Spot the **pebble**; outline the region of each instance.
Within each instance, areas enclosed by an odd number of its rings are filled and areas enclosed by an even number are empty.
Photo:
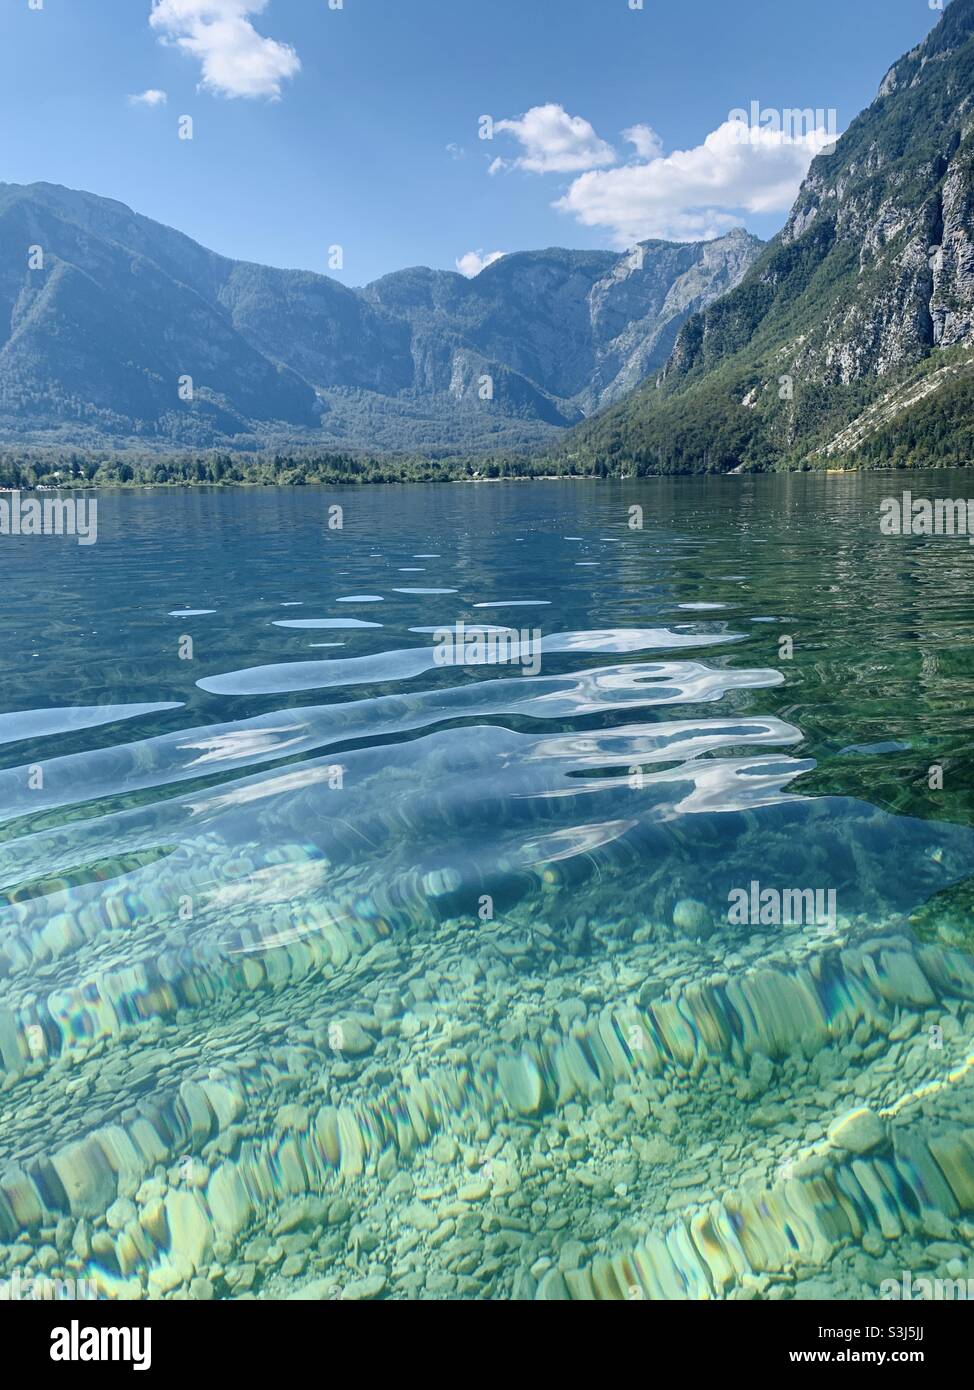
[[[400,1211],[401,1218],[404,1223],[422,1231],[434,1231],[440,1223],[436,1214],[430,1207],[417,1201],[409,1204]]]
[[[308,1108],[300,1104],[293,1103],[284,1105],[278,1110],[275,1122],[278,1129],[284,1131],[306,1131],[309,1125],[310,1117]]]
[[[458,1152],[458,1147],[455,1140],[450,1135],[440,1135],[434,1142],[431,1153],[434,1161],[444,1166],[449,1166],[455,1162]]]
[[[849,1112],[834,1121],[828,1131],[828,1138],[833,1147],[861,1155],[870,1152],[885,1143],[887,1139],[887,1129],[881,1118],[871,1109],[865,1107]]]
[[[288,1301],[324,1301],[332,1299],[338,1290],[338,1286],[334,1279],[320,1279],[306,1285],[298,1291],[288,1295]]]
[[[360,1056],[371,1052],[375,1045],[375,1040],[356,1019],[342,1019],[332,1026],[331,1041],[335,1051],[353,1056]]]
[[[385,1275],[375,1274],[362,1280],[353,1282],[344,1288],[342,1295],[343,1301],[366,1301],[375,1299],[383,1293],[387,1286],[387,1279]]]
[[[349,1219],[352,1213],[352,1206],[345,1197],[337,1197],[329,1204],[327,1219],[329,1225],[334,1226],[340,1225]]]
[[[714,925],[712,914],[706,905],[694,899],[684,898],[677,902],[673,910],[673,925],[681,933],[693,939],[707,939],[713,933]]]
[[[466,1184],[460,1188],[457,1195],[459,1200],[463,1202],[476,1202],[482,1200],[489,1195],[491,1189],[489,1181],[485,1179]]]
[[[106,1211],[106,1220],[110,1230],[118,1231],[137,1219],[138,1214],[136,1206],[131,1200],[119,1198]]]

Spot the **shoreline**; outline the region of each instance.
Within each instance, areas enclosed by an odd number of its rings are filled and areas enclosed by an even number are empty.
[[[965,464],[935,464],[878,468],[787,468],[768,470],[732,470],[716,473],[700,470],[647,474],[555,473],[485,477],[445,475],[438,477],[363,477],[347,475],[291,479],[237,478],[214,480],[181,479],[169,481],[117,480],[95,482],[71,481],[58,484],[32,484],[25,482],[0,482],[0,495],[15,493],[53,495],[124,491],[145,492],[216,490],[288,490],[302,488],[331,488],[460,484],[479,485],[550,483],[634,483],[669,480],[705,479],[709,481],[728,479],[740,480],[779,477],[819,477],[824,479],[857,475],[925,475],[935,473],[965,473],[974,468],[973,462]]]

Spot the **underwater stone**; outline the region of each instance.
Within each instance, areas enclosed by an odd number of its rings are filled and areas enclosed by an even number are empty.
[[[345,1197],[337,1197],[329,1204],[327,1216],[328,1224],[334,1226],[343,1224],[352,1215],[352,1207]]]
[[[846,1113],[829,1127],[828,1136],[830,1142],[834,1147],[858,1154],[865,1154],[885,1143],[887,1138],[886,1126],[877,1114],[866,1107]]]
[[[301,1198],[285,1207],[274,1227],[274,1235],[279,1236],[302,1230],[313,1231],[327,1223],[327,1205],[322,1198],[309,1196]]]
[[[566,1285],[565,1276],[557,1269],[551,1269],[542,1279],[536,1294],[536,1301],[566,1301],[572,1296]],[[586,1277],[583,1272],[570,1272],[569,1278],[574,1276],[579,1282]],[[579,1298],[585,1297],[582,1293],[577,1293],[573,1290],[574,1295]],[[589,1292],[588,1300],[593,1296]]]
[[[161,1246],[165,1244],[168,1238],[168,1234],[164,1202],[162,1196],[151,1200],[143,1207],[139,1219],[141,1225],[157,1245]]]
[[[333,1106],[322,1106],[315,1119],[315,1139],[318,1150],[328,1163],[335,1167],[339,1165],[341,1154],[338,1129],[338,1112]]]
[[[178,1287],[182,1282],[182,1274],[176,1267],[169,1263],[165,1263],[150,1270],[148,1278],[150,1294],[160,1296]]]
[[[434,1231],[439,1223],[435,1212],[421,1202],[414,1201],[401,1210],[401,1218],[404,1223],[422,1231]]]
[[[885,999],[909,1004],[914,1007],[928,1007],[935,1002],[935,996],[912,951],[883,951],[878,953],[878,969],[874,970],[872,957],[864,952],[863,963],[878,991]]]
[[[974,1131],[960,1132],[955,1131],[935,1136],[929,1140],[929,1149],[932,1154],[962,1209],[974,1211]]]
[[[104,1212],[116,1196],[115,1179],[104,1153],[94,1138],[90,1137],[82,1141],[70,1144],[53,1157],[52,1162],[67,1197],[72,1215],[81,1216],[97,1216]]]
[[[137,1220],[137,1210],[134,1203],[130,1199],[120,1198],[110,1205],[105,1214],[109,1230],[116,1231],[122,1230],[130,1222]]]
[[[196,1272],[206,1263],[212,1248],[212,1233],[205,1205],[197,1193],[192,1191],[170,1191],[165,1200],[166,1215],[170,1238],[170,1250],[174,1262],[178,1263],[179,1258],[188,1262]]]
[[[26,1062],[21,1047],[19,1032],[14,1015],[7,1009],[1,1009],[0,1014],[0,1061],[7,1072],[20,1071]]]
[[[959,1211],[951,1189],[927,1145],[920,1137],[905,1129],[895,1128],[893,1134],[893,1143],[896,1167],[901,1179],[914,1192],[924,1229],[929,1233],[942,1229],[945,1215],[954,1219]]]
[[[356,1019],[345,1019],[338,1022],[334,1027],[335,1031],[332,1035],[334,1050],[354,1056],[364,1055],[372,1050],[374,1046],[374,1040]]]
[[[904,1228],[912,1222],[912,1214],[901,1209],[889,1186],[882,1181],[882,1161],[868,1162],[860,1157],[851,1162],[852,1172],[867,1200],[878,1223],[882,1236],[886,1239],[897,1239],[903,1234]]]
[[[168,1148],[156,1129],[146,1116],[138,1116],[131,1125],[131,1135],[134,1143],[150,1165],[164,1162],[169,1156]]]
[[[338,1290],[338,1286],[334,1279],[319,1279],[308,1284],[296,1292],[288,1295],[288,1301],[329,1301]]]
[[[26,1229],[40,1225],[44,1218],[44,1208],[34,1182],[22,1168],[11,1168],[4,1173],[2,1179],[2,1193],[13,1218],[14,1228]]]
[[[277,1128],[283,1131],[302,1131],[307,1130],[310,1119],[309,1112],[305,1106],[296,1103],[292,1103],[281,1106],[277,1113],[275,1123]]]
[[[225,1084],[213,1081],[201,1082],[201,1088],[217,1118],[218,1125],[222,1129],[227,1128],[239,1118],[244,1108],[243,1098]]]
[[[444,1166],[450,1166],[455,1160],[458,1152],[456,1143],[452,1136],[444,1134],[439,1136],[434,1142],[432,1148],[432,1156],[434,1161]]]
[[[470,1203],[480,1201],[490,1195],[491,1189],[490,1181],[486,1179],[476,1179],[461,1187],[457,1194],[459,1201]]]
[[[513,1108],[522,1115],[536,1114],[542,1103],[544,1088],[541,1074],[534,1060],[526,1052],[515,1058],[501,1058],[498,1064],[499,1080],[505,1096]]]
[[[338,1130],[341,1155],[340,1172],[343,1178],[357,1178],[362,1172],[367,1151],[366,1144],[355,1112],[349,1106],[341,1106],[338,1111]]]
[[[342,1301],[365,1301],[377,1298],[384,1292],[387,1282],[386,1277],[381,1274],[375,1274],[365,1279],[351,1283],[345,1287],[342,1293]]]
[[[489,1164],[487,1175],[492,1194],[494,1197],[506,1196],[518,1190],[521,1184],[520,1174],[514,1164],[498,1159],[492,1159]]]
[[[673,925],[679,931],[692,938],[706,938],[712,934],[714,924],[711,912],[705,905],[697,900],[686,898],[678,901],[673,911]]]
[[[221,1237],[228,1238],[235,1236],[246,1227],[253,1215],[253,1208],[244,1183],[236,1164],[227,1161],[212,1173],[207,1188],[206,1197],[216,1231]]]
[[[138,1188],[148,1169],[146,1160],[125,1129],[119,1125],[110,1125],[96,1132],[95,1137],[116,1180],[119,1196],[132,1196]]]

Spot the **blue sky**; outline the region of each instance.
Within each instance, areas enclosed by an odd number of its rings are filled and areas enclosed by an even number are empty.
[[[803,168],[824,139],[815,133],[749,129],[734,148],[731,110],[834,109],[840,132],[873,96],[888,65],[927,34],[940,15],[922,0],[646,0],[641,11],[625,0],[341,0],[243,0],[4,0],[0,12],[0,182],[48,180],[116,198],[230,256],[321,271],[354,285],[413,264],[454,269],[460,258],[548,246],[620,248],[650,234],[691,240],[742,223],[763,237],[779,229]],[[193,116],[193,141],[176,138],[182,115]],[[485,114],[494,121],[493,140],[477,138]],[[343,268],[329,266],[329,247],[342,246]]]

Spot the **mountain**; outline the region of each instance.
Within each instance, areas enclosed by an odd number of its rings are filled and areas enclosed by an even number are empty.
[[[208,251],[189,238],[110,200],[48,184],[0,185],[0,430],[7,441],[76,445],[133,442],[149,447],[317,444],[441,452],[542,442],[613,401],[665,363],[685,318],[737,284],[763,245],[743,230],[698,245],[648,242],[627,254],[552,250],[508,255],[472,279],[447,271],[410,268],[354,291],[325,276],[237,262]]]
[[[804,466],[971,462],[974,437],[974,0],[953,0],[928,38],[889,70],[872,105],[855,120],[833,150],[815,159],[784,229],[769,244],[734,290],[685,321],[666,369],[619,405],[576,430],[563,442],[566,456],[613,470],[651,472]]]

